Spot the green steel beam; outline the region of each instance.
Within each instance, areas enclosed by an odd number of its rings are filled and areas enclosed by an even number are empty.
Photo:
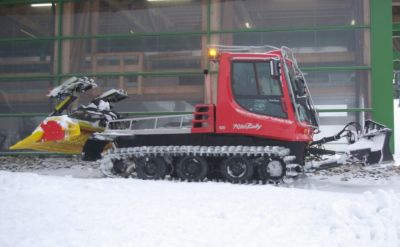
[[[393,59],[400,59],[400,51],[393,51]]]
[[[264,29],[246,29],[224,30],[209,30],[210,26],[207,26],[207,31],[197,31],[175,32],[154,32],[128,33],[101,34],[99,35],[75,35],[63,36],[55,38],[51,37],[31,38],[12,38],[0,39],[2,42],[8,41],[8,42],[16,40],[21,41],[44,40],[49,40],[56,39],[67,40],[90,39],[113,39],[132,38],[160,36],[179,36],[202,35],[207,35],[209,41],[211,40],[210,36],[214,34],[221,34],[244,33],[251,33],[258,32],[256,33],[264,32],[262,33],[271,32],[301,32],[316,31],[339,30],[351,30],[365,28],[369,28],[369,25],[359,25],[355,26],[349,25],[344,25],[340,26],[333,26],[305,27],[294,28]],[[62,8],[61,3],[57,8]]]
[[[89,35],[77,35],[63,36],[58,35],[55,37],[48,37],[26,38],[0,38],[0,42],[6,42],[27,41],[31,42],[55,40],[68,40],[91,39],[114,39],[133,38],[148,37],[179,36],[202,35],[206,35],[210,43],[211,35],[216,34],[248,33],[260,32],[264,33],[271,32],[301,32],[316,31],[339,30],[351,30],[363,28],[369,28],[369,26],[364,25],[352,26],[347,26],[336,26],[314,27],[285,28],[277,29],[248,29],[226,30],[214,30],[198,31],[176,32],[158,32],[150,33],[146,32],[138,33],[119,33],[111,34]],[[62,15],[57,17],[61,20],[58,25],[62,24]],[[62,9],[62,4],[58,4],[57,8]]]
[[[343,72],[362,71],[369,71],[371,70],[371,66],[349,66],[343,67],[339,66],[341,67],[301,67],[301,70],[304,72]],[[211,73],[218,73],[218,71],[214,70],[212,71],[209,72]]]
[[[80,76],[103,77],[131,76],[149,76],[147,77],[156,76],[190,76],[203,75],[203,71],[188,71],[162,72],[128,72],[120,73],[122,72],[99,73],[75,73],[52,75],[44,74],[40,75],[14,76],[0,76],[0,81],[24,80],[28,81],[32,80],[49,79],[49,80],[60,79],[73,76]],[[372,69],[368,66],[351,66],[349,67],[308,67],[302,68],[302,72],[325,72],[362,71],[367,71]],[[210,71],[210,73],[217,73],[217,71]]]
[[[10,42],[8,43],[21,42],[46,42],[56,40],[56,37],[34,37],[36,38],[28,37],[19,37],[17,38],[0,38],[0,42],[5,43]]]
[[[207,37],[207,48],[211,43],[211,13],[212,11],[211,0],[208,0],[207,3]],[[209,72],[211,69],[211,62],[208,58],[207,61],[207,68],[206,68]],[[206,52],[208,57],[208,49]]]
[[[400,52],[398,51],[393,51],[393,70],[398,70],[396,71],[400,70]]]
[[[46,79],[54,79],[55,77],[54,75],[50,75],[46,74],[40,75],[35,74],[35,75],[17,76],[0,76],[0,82],[3,81],[21,80],[35,80]]]
[[[371,70],[371,67],[369,66],[348,66],[344,67],[303,67],[300,69],[304,72],[333,72],[354,71],[366,71]]]
[[[222,30],[211,30],[211,34],[222,34],[239,33],[268,32],[299,32],[320,31],[325,31],[346,30],[350,30],[359,29],[370,28],[370,26],[368,25],[338,25],[340,26],[334,25],[336,26],[329,26],[307,27],[298,27],[282,28],[278,28],[256,29],[244,29]]]
[[[347,108],[345,109],[318,109],[315,111],[320,112],[372,112],[373,110],[373,108]]]
[[[392,30],[393,32],[397,32],[400,31],[400,23],[398,22],[394,22],[392,25]]]
[[[382,123],[394,131],[393,100],[392,70],[393,66],[392,37],[392,0],[370,0],[371,12],[371,52],[372,68],[371,72],[372,80],[372,104],[373,108],[372,115],[375,120]],[[392,151],[394,146],[394,138],[392,138],[391,143]]]
[[[46,74],[40,75],[34,74],[36,75],[18,76],[0,76],[0,81],[22,80],[45,79],[54,79],[58,77],[63,78],[75,76],[79,77],[83,76],[98,77],[107,77],[130,76],[143,76],[147,77],[163,76],[167,77],[176,76],[190,76],[203,75],[203,72],[199,70],[200,71],[186,71],[164,72],[112,72],[106,73],[108,72],[100,73],[76,73],[60,74],[59,76]]]
[[[98,77],[107,77],[128,76],[150,76],[148,77],[155,76],[167,76],[165,77],[174,76],[188,76],[201,75],[204,73],[201,71],[192,71],[182,72],[178,71],[174,72],[160,72],[154,71],[156,72],[114,72],[94,73],[76,73],[62,74],[61,77],[68,77],[75,76],[79,77],[83,76]]]
[[[131,38],[150,37],[157,36],[155,37],[166,36],[179,36],[204,35],[208,33],[204,31],[189,31],[187,32],[156,32],[152,33],[148,32],[132,33],[119,33],[111,34],[89,35],[77,35],[63,36],[62,39],[65,40],[69,40],[88,39],[116,39]]]
[[[69,40],[92,39],[119,39],[130,38],[151,37],[174,36],[207,35],[208,39],[211,40],[211,35],[216,34],[222,34],[245,33],[253,33],[284,32],[301,32],[316,31],[339,30],[351,30],[363,28],[367,28],[370,26],[328,26],[324,27],[307,27],[280,29],[248,29],[226,30],[214,30],[198,31],[176,32],[157,32],[151,33],[147,32],[135,33],[117,33],[111,34],[89,35],[73,35],[57,37],[49,37],[27,38],[6,38],[0,39],[0,42],[28,41],[55,40],[61,39],[62,40]]]
[[[207,3],[207,40],[209,45],[211,41],[211,10],[212,12],[211,4],[211,0],[208,0]]]
[[[0,1],[0,6],[3,5],[11,5],[28,4],[45,3],[52,3],[57,1],[55,0],[2,0],[4,1]]]
[[[131,76],[149,76],[147,77],[156,76],[186,76],[203,75],[203,71],[197,70],[199,71],[194,70],[192,71],[186,71],[156,72],[158,71],[150,72],[123,72],[85,73],[77,73],[59,74],[58,77],[62,78],[74,76],[81,76],[104,77]],[[306,67],[302,68],[302,72],[329,72],[358,71],[367,71],[371,70],[371,66],[349,66],[347,67]],[[0,76],[0,81],[11,80],[21,80],[44,79],[52,79],[57,78],[57,75],[49,75],[47,74],[39,75],[35,75],[21,76]],[[210,71],[210,73],[219,73],[216,71]]]
[[[57,43],[57,61],[55,61],[57,64],[56,76],[57,80],[57,84],[59,84],[61,78],[60,76],[62,72],[62,45],[63,25],[63,7],[62,0],[58,0],[57,9],[58,7],[58,24]]]

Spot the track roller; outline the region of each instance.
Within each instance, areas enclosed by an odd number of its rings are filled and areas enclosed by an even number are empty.
[[[208,171],[208,165],[206,159],[202,157],[196,156],[188,156],[181,158],[178,162],[176,166],[176,173],[178,177],[185,180],[189,180],[200,181],[204,179],[207,175]]]
[[[221,173],[223,177],[229,181],[234,182],[241,182],[252,179],[254,172],[254,167],[252,163],[246,157],[238,156],[232,156],[224,159],[221,165]]]
[[[165,161],[162,157],[142,157],[136,160],[137,165],[136,167],[137,177],[141,179],[151,179],[155,180],[164,178],[167,172],[167,165]]]
[[[258,167],[258,172],[261,179],[271,180],[276,181],[281,180],[286,174],[286,166],[284,162],[282,160],[278,159],[264,159]]]
[[[112,161],[112,167],[111,172],[114,176],[115,175],[128,178],[133,172],[135,167],[135,163],[134,162],[130,160],[121,159],[117,159]]]

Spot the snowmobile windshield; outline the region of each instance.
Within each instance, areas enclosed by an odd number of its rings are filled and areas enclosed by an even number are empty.
[[[296,74],[294,68],[290,66],[287,66],[290,83],[294,94],[295,106],[297,110],[299,121],[307,122],[309,124],[316,127],[318,126],[318,123],[315,109],[314,109],[307,87],[304,76],[301,74]]]

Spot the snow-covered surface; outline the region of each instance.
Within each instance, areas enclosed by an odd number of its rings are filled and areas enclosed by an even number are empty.
[[[237,185],[213,182],[195,183],[164,181],[146,181],[130,179],[102,179],[96,162],[81,162],[78,157],[68,158],[56,158],[0,157],[0,246],[128,246],[180,246],[185,247],[196,246],[358,246],[400,246],[400,157],[396,156],[395,165],[390,164],[365,167],[355,165],[342,167],[303,176],[289,184],[277,186],[271,185]],[[400,124],[400,109],[396,108],[396,127]],[[396,140],[400,140],[400,133],[395,132]],[[399,143],[395,153],[400,153]]]
[[[81,179],[66,177],[44,176],[28,173],[14,173],[2,171],[0,177],[0,246],[231,246],[400,246],[400,198],[397,192],[390,190],[383,190],[361,193],[329,192],[312,189],[304,189],[280,187],[269,185],[237,185],[217,183],[192,183],[161,181],[147,181],[123,179]]]
[[[164,181],[146,181],[130,179],[104,179],[98,171],[98,164],[81,162],[76,158],[0,158],[0,206],[0,246],[172,246],[368,246],[400,246],[400,167],[385,165],[367,167],[355,166],[344,167],[305,176],[287,185],[237,185],[213,182],[195,183]]]

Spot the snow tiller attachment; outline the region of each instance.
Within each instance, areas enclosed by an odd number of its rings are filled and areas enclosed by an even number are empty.
[[[57,152],[69,154],[80,154],[83,145],[92,134],[103,130],[102,128],[94,126],[90,122],[77,120],[64,115],[62,116],[57,116],[47,117],[29,136],[10,147],[11,150],[24,149],[30,149],[40,151]]]
[[[59,152],[69,154],[81,154],[83,146],[91,135],[96,132],[102,132],[109,120],[114,120],[119,118],[118,114],[111,110],[111,104],[126,98],[127,96],[126,91],[120,90],[112,89],[91,100],[90,104],[86,106],[82,105],[75,109],[71,109],[72,103],[78,98],[75,94],[85,92],[98,86],[93,80],[85,77],[81,78],[72,77],[51,91],[48,95],[48,97],[56,99],[58,102],[53,111],[33,132],[32,134],[9,148],[12,150],[21,149],[29,149],[41,151]]]
[[[378,164],[383,163],[389,163],[394,161],[389,145],[392,130],[381,124],[367,119],[364,124],[364,129],[361,129],[360,123],[352,122],[346,125],[340,132],[333,136],[323,138],[319,140],[312,142],[308,150],[309,156],[308,168],[317,170],[330,168],[348,163]],[[346,137],[348,145],[341,151],[336,151],[323,149],[321,145],[335,141]]]

